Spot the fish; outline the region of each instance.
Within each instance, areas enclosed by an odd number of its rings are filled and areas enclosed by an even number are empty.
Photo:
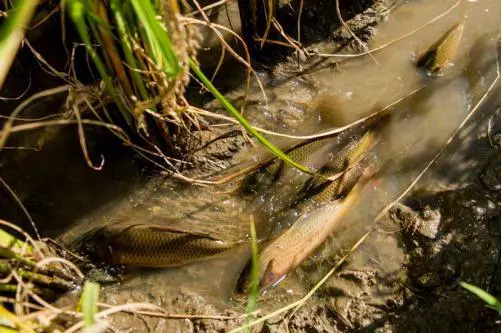
[[[312,209],[320,206],[330,201],[338,200],[349,194],[351,190],[355,187],[357,183],[364,173],[367,170],[374,166],[372,157],[368,157],[356,162],[341,173],[337,173],[338,177],[335,179],[326,181],[308,190],[306,194],[306,198],[301,201],[296,205],[295,209],[298,214],[303,214]]]
[[[297,169],[286,166],[282,160],[277,160],[267,168],[253,176],[253,192],[263,194],[256,197],[250,207],[254,209],[253,214],[262,215],[260,220],[267,220],[277,213],[289,207],[297,201],[298,197],[311,177],[311,175],[298,171]],[[337,137],[332,136],[318,139],[302,143],[293,147],[286,152],[292,159],[316,172],[326,164],[333,155],[333,152],[340,143]],[[267,226],[259,226],[258,234],[266,233]],[[251,182],[247,182],[244,186],[248,188]]]
[[[175,267],[213,258],[218,255],[237,246],[241,242],[222,240],[209,235],[196,233],[162,225],[148,224],[123,225],[119,224],[105,227],[96,231],[86,240],[86,247],[100,260],[108,264],[144,267]]]
[[[353,191],[344,200],[336,200],[322,206],[307,214],[302,215],[293,225],[293,226],[270,243],[258,255],[259,287],[262,294],[266,293],[271,287],[275,286],[285,278],[289,272],[297,267],[313,252],[317,249],[336,228],[341,222],[344,216],[356,200],[358,196],[358,191]]]
[[[352,141],[330,159],[320,172],[325,177],[338,176],[333,180],[325,180],[325,178],[314,178],[308,193],[308,202],[304,200],[297,204],[296,211],[301,215],[290,228],[266,246],[259,255],[259,266],[260,288],[265,292],[271,287],[277,285],[292,270],[304,261],[334,231],[344,215],[358,196],[358,192],[364,184],[377,170],[377,164],[372,156],[368,156],[369,151],[377,142],[374,132],[369,130],[358,140]],[[313,200],[315,208],[311,208]]]
[[[460,42],[464,27],[464,23],[463,21],[456,24],[445,33],[421,56],[417,62],[417,66],[426,70],[429,75],[441,75],[444,70],[452,65]]]
[[[303,196],[303,198],[318,204],[324,203],[330,200],[337,199],[346,194],[351,190],[368,165],[369,160],[362,162],[362,159],[376,143],[375,136],[372,131],[368,131],[359,139],[351,142],[331,158],[325,166],[318,172],[324,177],[314,177],[311,183]]]
[[[300,182],[308,180],[311,177],[308,175],[304,175],[295,169],[289,167],[280,159],[273,158],[265,162],[266,166],[262,167],[260,171],[250,175],[242,182],[241,190],[244,194],[257,193],[267,189],[274,183],[284,184],[286,182],[299,178]],[[293,160],[298,163],[306,166],[315,172],[326,163],[330,153],[339,142],[334,135],[323,138],[305,141],[292,146],[285,150],[286,155]]]

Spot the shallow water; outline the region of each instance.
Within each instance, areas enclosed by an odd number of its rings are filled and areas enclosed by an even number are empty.
[[[359,201],[345,219],[342,226],[313,259],[283,282],[262,304],[263,308],[276,307],[283,297],[285,301],[292,295],[301,295],[322,276],[342,251],[348,248],[373,225],[372,221],[379,211],[402,193],[439,150],[477,102],[495,78],[500,9],[500,1],[486,1],[466,2],[464,8],[458,7],[448,15],[409,37],[375,53],[377,64],[368,56],[340,61],[330,58],[321,66],[299,77],[277,79],[264,74],[260,75],[267,84],[268,108],[262,99],[261,92],[254,86],[245,113],[257,126],[286,133],[307,134],[326,128],[345,125],[367,115],[423,86],[421,90],[394,107],[390,122],[378,131],[380,139],[375,151],[382,169],[363,190]],[[191,186],[168,180],[164,183],[158,181],[140,195],[116,203],[79,221],[61,237],[66,243],[89,229],[109,223],[156,223],[181,226],[237,239],[246,239],[250,213],[256,213],[270,197],[281,198],[283,188],[272,187],[272,192],[257,193],[257,197],[239,195],[234,191],[236,184],[214,187]],[[218,259],[177,268],[134,270],[119,284],[104,288],[107,302],[148,301],[170,308],[175,307],[177,295],[203,295],[202,303],[224,307],[236,304],[230,302],[238,275],[247,261],[247,251],[242,250]],[[376,27],[377,35],[369,44],[369,49],[374,48],[420,26],[450,6],[454,1],[442,2],[424,0],[403,2],[387,19]],[[454,66],[442,77],[428,77],[414,66],[417,56],[466,14],[464,33]],[[457,140],[441,159],[442,167],[448,166],[448,173],[431,170],[421,185],[462,183],[469,179],[471,172],[483,158],[470,158],[469,144],[464,140]],[[393,237],[375,236],[368,241],[352,259],[351,263],[369,263],[370,259],[378,261],[388,271],[398,271],[403,259],[403,252]],[[495,111],[489,106],[479,109],[476,120],[483,121]],[[256,159],[260,154],[241,152],[241,160]],[[468,138],[470,122],[459,138]],[[337,68],[323,65],[339,61]],[[257,223],[270,223],[268,219]],[[456,155],[455,150],[463,152]]]

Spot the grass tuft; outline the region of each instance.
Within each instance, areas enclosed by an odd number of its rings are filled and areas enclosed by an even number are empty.
[[[184,146],[185,142],[175,142],[184,136],[174,134],[194,127],[198,129],[198,121],[184,115],[184,110],[189,106],[183,97],[184,87],[188,82],[189,68],[202,83],[235,119],[266,148],[289,165],[309,174],[314,173],[290,158],[251,126],[246,119],[218,90],[200,69],[195,59],[195,51],[187,26],[185,31],[180,31],[180,24],[176,20],[180,12],[175,2],[166,2],[169,14],[167,18],[162,16],[161,8],[155,6],[157,2],[133,0],[129,2],[111,0],[108,9],[96,0],[67,0],[66,5],[70,16],[103,82],[107,92],[118,107],[124,119],[135,131],[144,133],[147,143],[172,149],[173,145]],[[163,149],[168,156],[174,152]],[[124,70],[122,64],[126,64],[127,70]],[[96,44],[104,46],[97,49]],[[116,47],[117,40],[121,46]],[[163,22],[158,17],[164,17]]]

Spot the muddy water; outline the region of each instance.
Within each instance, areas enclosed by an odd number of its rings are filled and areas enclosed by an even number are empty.
[[[263,101],[261,93],[255,86],[250,94],[246,114],[257,126],[282,132],[302,134],[313,133],[326,128],[345,125],[397,100],[419,87],[419,91],[394,107],[390,122],[379,130],[380,142],[374,149],[382,169],[367,186],[340,228],[315,257],[295,272],[261,302],[263,309],[273,308],[293,295],[301,295],[320,278],[340,254],[371,227],[375,216],[382,208],[401,194],[450,137],[495,78],[497,38],[499,33],[500,1],[466,2],[441,19],[409,37],[373,54],[377,64],[368,56],[346,60],[330,58],[301,76],[285,77],[280,72],[260,76],[267,85],[268,107]],[[234,184],[216,187],[191,186],[167,180],[156,184],[132,204],[128,199],[107,208],[106,218],[101,211],[86,218],[62,237],[67,242],[89,229],[108,223],[157,223],[190,227],[228,237],[246,239],[250,211],[255,213],[260,202],[270,197],[270,192],[257,193],[257,199],[239,195]],[[215,260],[177,268],[131,271],[120,284],[112,284],[104,290],[107,302],[149,301],[175,311],[186,307],[211,311],[213,305],[219,308],[235,305],[239,308],[239,301],[229,302],[238,274],[248,258],[244,249]],[[387,20],[376,27],[377,35],[369,45],[370,50],[419,27],[455,2],[407,1],[395,9]],[[443,77],[428,77],[414,66],[416,57],[453,25],[466,15],[464,34],[455,64]],[[352,258],[349,265],[361,267],[377,262],[383,270],[396,273],[395,279],[403,279],[403,273],[398,271],[404,259],[403,250],[394,236],[376,233]],[[433,168],[421,186],[430,186],[440,182],[442,186],[471,179],[470,173],[482,159],[482,152],[472,152],[464,140],[456,140],[448,155],[441,160],[442,166],[459,177],[448,177]],[[245,160],[257,155],[244,151],[238,157]],[[484,112],[489,115],[494,109],[487,107],[479,110],[481,120]],[[230,95],[236,101],[242,94],[241,90]],[[470,124],[461,134],[461,138],[468,137]],[[343,288],[334,281],[329,288]],[[472,153],[481,154],[477,158],[467,159]],[[330,51],[324,44],[323,52]],[[278,190],[275,197],[282,195]]]

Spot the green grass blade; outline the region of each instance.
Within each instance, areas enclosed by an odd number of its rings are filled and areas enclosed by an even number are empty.
[[[257,303],[259,282],[259,264],[258,251],[256,231],[253,214],[250,217],[251,254],[251,259],[250,280],[249,278],[250,283],[248,295],[248,301],[246,309],[248,323],[253,312],[255,312],[257,307]]]
[[[498,311],[500,314],[501,310],[501,303],[499,299],[488,293],[482,289],[474,285],[461,281],[459,284],[464,288],[474,294],[481,299],[491,308]]]
[[[24,246],[25,249],[25,254],[31,254],[32,252],[32,247],[29,245],[13,236],[9,233],[1,229],[0,230],[0,248],[8,249],[9,250],[15,253],[20,253],[22,250]]]
[[[83,0],[67,0],[66,5],[68,9],[68,12],[85,46],[88,53],[91,58],[109,93],[114,100],[126,121],[130,126],[132,123],[132,119],[130,114],[120,99],[113,85],[111,78],[108,74],[105,66],[92,44],[90,36],[88,32],[89,27],[86,20],[86,16],[89,11],[87,3]]]
[[[98,302],[100,286],[96,283],[87,281],[84,286],[82,294],[80,300],[80,310],[83,314],[84,327],[88,328],[92,326],[96,323],[95,316],[98,311],[98,307],[97,302]]]
[[[8,17],[4,22],[0,28],[0,88],[1,88],[14,59],[21,42],[24,37],[24,32],[32,17],[38,2],[37,0],[18,0],[12,8],[8,12]]]
[[[178,74],[181,69],[170,38],[166,30],[165,30],[157,19],[154,8],[149,0],[131,0],[131,3],[141,23],[143,24],[152,44],[161,51],[163,60],[162,67],[164,71],[169,77],[173,77]]]
[[[134,69],[139,69],[135,56],[134,56],[129,37],[131,36],[123,11],[123,4],[122,0],[111,0],[110,4],[110,8],[113,14],[123,51],[125,59],[129,67],[129,73],[133,81],[135,86],[138,90],[140,95],[143,100],[149,99],[147,90],[139,73]]]
[[[254,129],[249,123],[233,105],[218,91],[207,77],[206,77],[192,58],[189,62],[191,69],[204,85],[220,102],[228,112],[238,120],[240,124],[271,152],[289,165],[309,174],[314,174],[314,172],[293,160]]]

